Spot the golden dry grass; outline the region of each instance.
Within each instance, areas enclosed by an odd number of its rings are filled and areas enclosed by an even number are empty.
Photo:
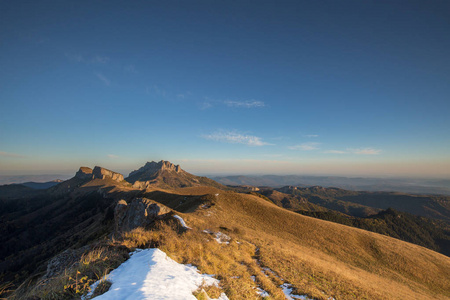
[[[450,299],[450,258],[422,247],[370,232],[300,215],[286,210],[255,196],[223,191],[207,187],[177,189],[172,195],[166,191],[147,191],[154,199],[172,207],[189,195],[196,209],[186,209],[181,215],[192,230],[180,230],[175,221],[161,222],[152,230],[136,229],[126,234],[119,240],[109,242],[110,246],[132,248],[158,247],[179,263],[189,263],[198,267],[201,272],[215,275],[220,280],[221,290],[203,287],[214,297],[223,290],[230,299],[261,299],[256,290],[257,285],[271,295],[266,299],[286,299],[279,286],[285,282],[291,283],[297,294],[305,294],[316,299],[327,299],[333,296],[336,300],[343,299]],[[116,261],[109,251],[97,248],[84,255],[77,270],[91,277],[110,266],[109,260]],[[218,244],[211,234],[203,233],[205,229],[215,232],[220,231],[230,236],[230,244]],[[68,274],[56,279],[51,292],[56,293],[67,280]],[[205,207],[196,204],[199,200],[212,204]],[[272,271],[264,271],[265,266]],[[201,292],[196,295],[201,300]],[[255,276],[255,283],[250,276]]]
[[[235,228],[245,233],[245,238],[260,247],[262,262],[291,283],[301,293],[307,294],[319,299],[325,299],[331,296],[340,299],[448,299],[450,295],[450,258],[425,248],[374,233],[300,215],[285,210],[254,196],[227,192],[221,192],[217,198],[216,205],[211,208],[209,212],[200,210],[192,215],[192,222],[196,222],[199,227],[208,226]]]

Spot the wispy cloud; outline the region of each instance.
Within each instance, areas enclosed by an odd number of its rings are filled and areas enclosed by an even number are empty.
[[[204,102],[200,102],[196,105],[198,105],[199,109],[204,110],[208,109],[212,107],[213,107],[212,103],[208,101],[202,101]]]
[[[235,144],[244,144],[250,146],[258,146],[273,145],[262,141],[260,137],[248,135],[244,135],[233,131],[219,131],[208,135],[203,135],[202,137],[206,139],[216,141]]]
[[[111,159],[115,159],[119,158],[119,156],[112,154],[108,154],[107,156]]]
[[[260,101],[252,100],[243,101],[229,100],[230,99],[226,100],[213,99],[208,97],[204,97],[204,101],[199,107],[202,109],[215,107],[213,106],[224,106],[238,108],[248,108],[246,109],[255,108],[261,108],[266,106],[264,102]],[[203,105],[206,103],[208,105]]]
[[[65,53],[65,56],[71,61],[80,62],[84,62],[85,60],[83,56],[79,54],[67,53]]]
[[[0,155],[1,157],[18,158],[24,158],[25,156],[20,154],[12,153],[1,151],[0,150]]]
[[[156,85],[151,85],[153,86],[147,86],[146,91],[147,95],[155,95],[160,96],[165,98],[166,96],[167,95],[165,90],[163,89],[162,89]]]
[[[265,103],[261,101],[250,100],[248,101],[238,101],[230,100],[226,100],[222,103],[229,107],[248,108],[252,108],[265,107]]]
[[[139,73],[134,65],[128,64],[130,65],[126,65],[124,68],[125,72],[134,74],[138,74]]]
[[[323,153],[330,154],[345,154],[349,153],[348,151],[334,150],[325,150],[327,151],[323,151]]]
[[[105,64],[109,62],[110,58],[105,56],[96,55],[96,56],[91,59],[91,62],[94,63]]]
[[[369,148],[356,148],[358,149],[351,148],[347,148],[345,151],[341,150],[329,150],[323,151],[323,153],[332,154],[347,154],[366,155],[377,155],[381,153],[383,151],[379,149]]]
[[[80,54],[69,53],[65,53],[65,56],[71,61],[88,64],[107,64],[110,60],[110,58],[105,56],[98,55],[92,56],[87,56],[87,57]]]
[[[104,74],[99,73],[95,73],[95,74],[105,85],[110,86],[110,80],[103,75]]]
[[[316,134],[307,134],[309,135],[304,135],[304,137],[311,138],[315,138],[320,136]]]
[[[303,143],[298,145],[290,146],[287,148],[291,150],[295,150],[310,151],[319,149],[319,147],[320,143],[312,142],[306,142],[308,143]]]
[[[360,148],[358,149],[347,149],[350,151],[355,154],[362,155],[377,155],[381,153],[383,151],[379,149],[367,148]]]

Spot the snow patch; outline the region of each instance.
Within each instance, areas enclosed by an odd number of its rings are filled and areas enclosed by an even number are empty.
[[[307,300],[308,299],[306,295],[298,295],[292,294],[293,287],[292,289],[291,287],[292,285],[288,283],[285,283],[280,286],[282,288],[283,292],[288,300],[301,299]]]
[[[107,280],[111,281],[112,285],[108,292],[94,298],[97,300],[121,300],[125,299],[142,300],[146,300],[150,299],[155,300],[184,299],[196,299],[192,293],[203,285],[214,285],[218,286],[219,281],[206,274],[200,274],[196,267],[179,264],[170,258],[161,250],[154,248],[152,249],[138,250],[132,253],[131,257],[117,268],[107,275]],[[218,300],[228,300],[227,296],[223,293]],[[94,288],[98,282],[90,287]]]
[[[224,244],[229,244],[229,242],[231,239],[230,237],[225,234],[221,233],[223,232],[218,232],[214,235],[216,236],[215,239],[219,244],[226,243]]]
[[[192,229],[192,228],[187,226],[185,222],[181,217],[177,215],[173,215],[173,217],[177,219],[177,221],[178,219],[180,223],[183,228],[188,229]]]
[[[261,288],[259,287],[257,287],[257,294],[264,298],[264,297],[268,297],[269,295],[269,293]]]

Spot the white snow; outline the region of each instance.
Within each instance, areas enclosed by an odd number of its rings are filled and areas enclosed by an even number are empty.
[[[303,295],[298,295],[292,294],[292,290],[293,290],[291,287],[292,285],[288,283],[285,283],[280,286],[282,289],[285,295],[287,300],[302,299],[306,300],[307,298],[308,300],[307,296]]]
[[[175,299],[179,300],[196,299],[192,292],[196,290],[202,285],[218,285],[219,281],[206,274],[200,274],[196,267],[179,264],[170,258],[161,250],[154,248],[153,249],[137,250],[133,252],[131,258],[107,275],[107,280],[111,281],[112,285],[108,292],[94,298],[97,300],[142,300],[146,299],[159,300],[164,300]],[[219,300],[229,300],[223,292]]]
[[[215,239],[219,244],[226,243],[224,244],[229,244],[230,239],[232,239],[227,235],[222,233],[222,232],[218,232],[214,235],[216,236]]]
[[[179,220],[181,224],[182,227],[186,229],[191,229],[193,228],[188,227],[183,219],[184,218],[179,217],[181,216],[175,215],[173,217]]]
[[[261,288],[259,287],[257,287],[257,291],[258,295],[259,295],[264,298],[264,297],[268,297],[269,295],[269,293]]]

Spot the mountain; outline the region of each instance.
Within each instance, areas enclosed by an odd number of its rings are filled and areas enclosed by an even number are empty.
[[[290,185],[304,187],[315,186],[332,187],[336,187],[349,190],[360,191],[373,191],[398,192],[418,194],[450,195],[450,179],[422,179],[400,178],[366,178],[358,177],[354,178],[335,176],[327,176],[279,175],[245,176],[236,176],[213,177],[211,178],[224,185],[238,185],[265,186],[277,188]]]
[[[197,177],[172,164],[163,161],[148,163],[123,181],[119,173],[101,168],[81,168],[74,177],[40,193],[21,198],[0,198],[1,255],[0,260],[0,293],[14,283],[13,299],[78,299],[89,290],[89,286],[129,258],[129,253],[138,248],[158,248],[179,263],[195,265],[201,273],[214,274],[221,284],[217,287],[202,287],[208,295],[217,297],[224,291],[229,299],[259,299],[266,293],[273,299],[286,299],[285,292],[317,299],[449,299],[450,258],[427,248],[375,233],[302,215],[274,204],[267,197],[254,193],[239,193],[208,180],[196,182]],[[109,290],[108,280],[104,278],[95,294]],[[136,182],[148,182],[142,189]],[[314,204],[309,207],[322,209]]]
[[[346,190],[338,188],[326,188],[318,186],[309,187],[289,186],[274,189],[268,188],[263,188],[258,192],[268,197],[276,203],[280,197],[285,197],[283,207],[288,208],[295,207],[300,203],[307,201],[317,205],[353,216],[360,217],[365,217],[376,214],[382,210],[393,208],[400,211],[416,215],[434,219],[442,220],[450,224],[450,196],[412,195],[402,193],[388,192],[376,192],[354,191]],[[276,197],[272,196],[275,191],[283,194]]]
[[[163,188],[177,188],[199,186],[213,186],[219,188],[225,188],[225,187],[210,179],[205,177],[201,177],[193,175],[183,170],[179,165],[175,165],[167,161],[162,160],[159,162],[148,162],[142,167],[137,170],[131,172],[125,180],[133,185],[133,187],[140,188],[158,187]]]
[[[47,182],[28,182],[22,183],[22,185],[35,189],[46,189],[54,186],[62,182],[62,180],[57,179]]]

